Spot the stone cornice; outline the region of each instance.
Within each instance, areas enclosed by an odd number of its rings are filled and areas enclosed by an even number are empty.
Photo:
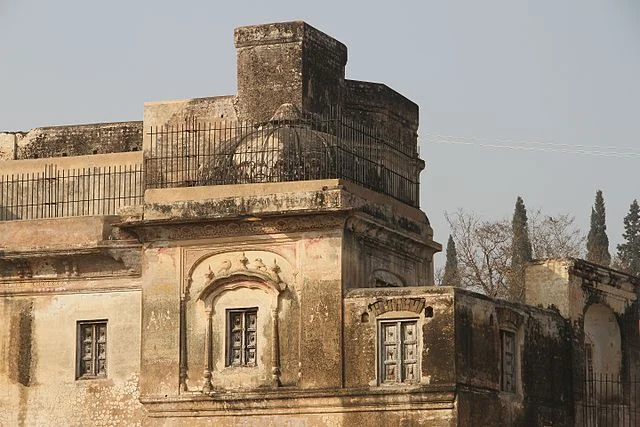
[[[569,270],[570,273],[582,279],[583,287],[596,289],[625,299],[636,300],[635,292],[640,288],[640,278],[616,270],[579,259],[574,259]]]
[[[312,231],[328,229],[342,228],[345,220],[345,212],[328,212],[303,215],[275,216],[250,216],[239,218],[220,220],[180,221],[182,222],[169,221],[143,222],[120,224],[137,235],[140,241],[147,242],[174,240],[192,240],[223,237],[262,235]]]
[[[22,282],[27,283],[27,288],[32,289],[29,283],[34,282],[54,281],[67,283],[97,279],[124,277],[138,277],[141,273],[141,267],[140,262],[142,245],[136,241],[105,241],[91,247],[45,249],[39,248],[27,250],[8,251],[0,252],[0,283],[5,284],[15,283],[17,287]]]
[[[394,249],[396,253],[403,254],[408,257],[413,257],[418,259],[422,259],[439,250],[439,246],[426,237],[411,233],[395,229],[367,214],[358,213],[347,218],[346,229],[354,234],[356,237],[373,246],[390,247]]]
[[[141,285],[131,278],[138,278],[139,276],[132,275],[117,277],[110,276],[73,279],[42,279],[34,278],[8,282],[0,280],[0,295],[7,296],[40,295],[45,294],[74,294],[97,293],[126,292],[141,290]]]

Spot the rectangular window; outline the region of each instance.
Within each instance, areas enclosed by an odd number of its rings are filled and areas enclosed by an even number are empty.
[[[418,355],[417,320],[390,320],[379,322],[379,377],[381,384],[405,383],[417,382],[418,378]]]
[[[97,378],[106,377],[107,357],[107,320],[101,320],[99,321],[82,321],[77,323],[77,370],[76,379]]]
[[[515,392],[516,388],[515,384],[516,372],[515,337],[515,333],[510,331],[502,330],[500,331],[501,339],[501,390],[509,392]]]
[[[257,362],[256,348],[257,340],[257,308],[251,308],[247,309],[239,309],[227,310],[227,361],[226,366],[256,366]]]

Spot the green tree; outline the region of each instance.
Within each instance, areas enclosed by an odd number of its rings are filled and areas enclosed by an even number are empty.
[[[597,190],[594,205],[591,212],[591,224],[587,239],[587,260],[599,264],[606,266],[610,266],[611,258],[609,251],[609,241],[606,232],[606,218],[604,201],[601,190]]]
[[[640,209],[637,199],[631,203],[629,213],[623,218],[625,231],[622,235],[625,241],[617,246],[620,268],[628,273],[636,276],[640,276]]]
[[[524,301],[524,280],[525,268],[528,262],[532,261],[532,246],[529,237],[527,214],[525,205],[522,198],[518,196],[516,202],[512,222],[512,231],[513,235],[511,249],[511,271],[509,280],[510,284],[511,299],[515,301]]]
[[[457,252],[456,250],[455,243],[452,236],[450,234],[449,236],[446,248],[446,260],[444,274],[442,280],[442,284],[446,286],[455,286],[459,287],[461,284],[461,280],[458,268]]]

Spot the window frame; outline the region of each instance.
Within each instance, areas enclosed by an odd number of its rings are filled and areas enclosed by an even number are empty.
[[[503,392],[516,394],[518,390],[518,348],[517,341],[518,335],[515,331],[508,329],[501,329],[499,330],[500,334],[500,390]],[[508,362],[505,359],[506,352],[505,345],[506,337],[509,336],[511,340],[511,372],[507,373],[506,367]],[[511,376],[510,387],[506,376]]]
[[[377,324],[377,381],[379,386],[390,386],[418,384],[420,381],[420,359],[419,318],[415,317],[409,318],[403,317],[401,318],[388,318],[378,319]],[[396,358],[395,363],[389,363],[385,359],[385,349],[387,346],[385,339],[385,333],[384,326],[396,324],[396,333],[395,344],[388,344],[396,346]],[[408,344],[403,333],[407,325],[414,325],[415,336]],[[396,366],[396,380],[391,380],[386,379],[386,366],[392,364]],[[415,355],[413,359],[406,359],[405,353],[407,344],[414,346]],[[408,365],[413,365],[415,370],[413,379],[407,379],[405,369]]]
[[[108,319],[97,319],[95,320],[81,320],[76,322],[76,380],[83,380],[107,378],[108,374],[108,337],[109,333],[108,323]],[[92,331],[90,343],[91,345],[91,362],[92,366],[90,374],[86,372],[85,360],[83,351],[85,343],[83,337],[83,332],[87,326],[90,326]],[[101,343],[98,337],[98,327],[104,326],[104,339]],[[100,360],[103,360],[103,369],[98,368]],[[99,345],[103,344],[103,350],[101,353]]]
[[[258,329],[257,325],[258,319],[258,307],[251,307],[247,308],[228,308],[225,315],[226,321],[225,367],[254,367],[258,366],[258,348],[257,341]],[[233,328],[232,315],[241,314],[241,326],[239,331],[241,335],[240,351],[241,359],[240,363],[234,363],[233,351],[236,349],[232,340]],[[251,315],[255,316],[255,325],[251,330],[247,325],[247,318]],[[255,338],[251,344],[247,344],[247,337],[252,332]],[[254,352],[253,361],[249,361],[250,357],[247,355],[252,348]]]

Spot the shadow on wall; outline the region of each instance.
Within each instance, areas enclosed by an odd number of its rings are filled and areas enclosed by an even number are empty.
[[[584,321],[586,362],[586,373],[589,378],[595,375],[605,374],[612,378],[618,378],[620,374],[622,357],[621,344],[621,337],[620,330],[617,319],[613,311],[608,306],[598,303],[589,306],[585,312]]]

